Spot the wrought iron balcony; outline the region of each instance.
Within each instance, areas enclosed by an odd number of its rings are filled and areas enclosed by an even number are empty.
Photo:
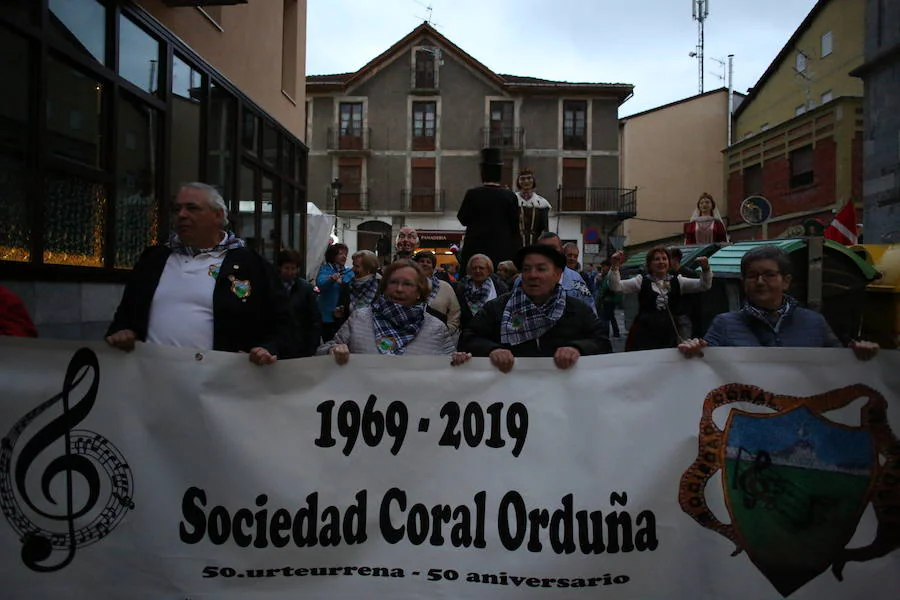
[[[501,126],[481,127],[482,143],[483,147],[490,148],[497,148],[508,151],[523,151],[525,144],[525,130],[521,127]]]
[[[414,188],[401,190],[401,204],[403,212],[420,213],[438,213],[443,212],[445,191],[441,189]]]
[[[371,128],[366,128],[359,127],[355,128],[328,128],[327,133],[327,150],[334,153],[343,153],[347,154],[362,153],[367,153],[371,150],[370,145],[370,138]]]
[[[336,194],[329,187],[326,192],[326,202],[325,200],[326,211],[335,214],[343,212],[369,212],[368,192],[356,191],[341,191]]]
[[[556,208],[559,213],[570,214],[600,214],[615,215],[622,220],[636,216],[636,189],[610,188],[575,188],[559,187],[558,191]]]

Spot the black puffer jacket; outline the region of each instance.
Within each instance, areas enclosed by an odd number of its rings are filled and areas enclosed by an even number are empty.
[[[487,303],[472,319],[461,335],[458,345],[458,350],[480,357],[487,357],[491,351],[500,348],[510,349],[515,357],[553,357],[559,347],[574,347],[583,355],[593,355],[610,353],[612,349],[598,319],[584,302],[567,297],[564,314],[556,324],[539,338],[513,346],[500,343],[500,331],[503,312],[512,294],[507,293]]]

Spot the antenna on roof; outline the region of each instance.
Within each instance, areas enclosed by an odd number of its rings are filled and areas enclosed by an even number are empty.
[[[427,5],[419,0],[413,0],[418,4],[423,7],[426,11],[426,17],[422,17],[417,15],[417,17],[423,20],[433,27],[437,27],[440,25],[432,21],[433,13],[433,9],[432,5],[428,4]]]
[[[699,85],[699,91],[702,95],[704,91],[704,51],[705,47],[704,32],[704,25],[709,13],[709,0],[692,0],[692,19],[698,22],[698,42],[695,51],[691,52],[689,56],[698,60]]]

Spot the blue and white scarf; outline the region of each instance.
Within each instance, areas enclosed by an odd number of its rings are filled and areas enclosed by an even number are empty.
[[[540,337],[554,326],[564,314],[566,303],[566,294],[558,283],[554,289],[553,294],[547,302],[541,305],[534,304],[523,291],[521,287],[517,287],[511,295],[502,315],[500,327],[500,339],[501,343],[514,346]]]
[[[408,306],[397,304],[382,296],[378,296],[372,303],[374,339],[378,352],[385,355],[403,355],[406,345],[415,338],[424,323],[425,313],[425,305],[420,303],[412,306]]]
[[[472,314],[475,315],[485,304],[491,292],[494,288],[493,282],[490,278],[486,279],[480,287],[470,278],[466,278],[464,286],[464,297]]]
[[[428,303],[430,304],[437,296],[440,289],[440,282],[441,280],[437,277],[436,273],[432,273],[430,280],[432,288],[429,296]]]
[[[379,280],[375,274],[351,280],[347,283],[348,287],[350,308],[353,310],[372,304],[377,292],[379,285]]]
[[[748,302],[745,303],[741,309],[742,312],[769,325],[775,333],[778,333],[784,320],[797,306],[797,301],[790,296],[784,294],[781,306],[774,310],[769,310],[758,307]]]
[[[177,234],[173,234],[166,245],[175,253],[193,257],[205,253],[211,253],[230,250],[245,247],[246,243],[243,239],[239,238],[232,232],[226,232],[225,239],[211,248],[195,248],[187,245],[182,242]]]

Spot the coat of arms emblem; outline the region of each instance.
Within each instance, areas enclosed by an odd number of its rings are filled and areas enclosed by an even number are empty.
[[[887,402],[879,392],[865,385],[854,385],[811,397],[780,396],[750,385],[730,384],[713,390],[705,398],[701,422],[699,456],[682,476],[679,493],[681,509],[704,527],[722,535],[737,545],[733,556],[745,551],[752,562],[785,598],[830,568],[839,581],[848,562],[862,562],[882,557],[900,547],[900,445],[887,420]],[[871,504],[877,521],[876,538],[864,547],[847,548],[865,509]],[[706,504],[706,484],[716,473],[720,474],[724,497],[731,523],[722,522]],[[827,413],[846,407],[858,399],[864,399],[858,427],[829,420]],[[713,420],[713,410],[736,402],[769,408],[771,413],[748,412],[732,406],[723,430]]]

